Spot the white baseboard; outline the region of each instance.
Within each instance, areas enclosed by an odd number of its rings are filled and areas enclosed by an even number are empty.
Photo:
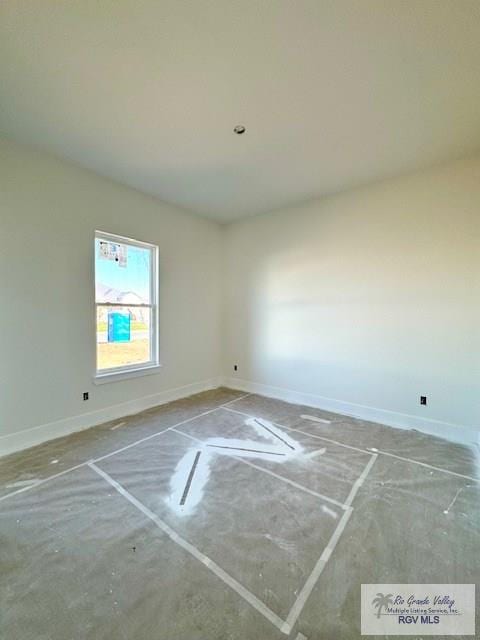
[[[279,399],[291,403],[309,406],[402,429],[413,429],[459,443],[469,445],[479,445],[480,431],[472,427],[444,422],[338,400],[316,395],[234,378],[215,378],[168,390],[91,412],[26,429],[16,433],[0,436],[0,457],[79,431],[113,420],[204,391],[222,386]]]
[[[234,389],[266,396],[282,400],[290,403],[310,406],[328,411],[394,427],[404,429],[413,429],[458,443],[471,446],[480,444],[480,430],[473,427],[455,424],[391,411],[338,400],[316,395],[234,378],[223,378],[223,386]]]
[[[219,387],[222,381],[219,377],[201,382],[194,383],[143,397],[91,412],[26,429],[19,432],[0,437],[0,457],[79,431],[113,420],[137,413],[141,411],[204,391]]]

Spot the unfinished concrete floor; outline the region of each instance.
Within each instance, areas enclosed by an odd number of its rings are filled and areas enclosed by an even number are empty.
[[[360,585],[364,583],[475,583],[480,576],[480,488],[475,450],[412,431],[405,431],[227,389],[219,389],[165,405],[3,458],[0,465],[0,638],[11,640],[253,640],[360,638]]]

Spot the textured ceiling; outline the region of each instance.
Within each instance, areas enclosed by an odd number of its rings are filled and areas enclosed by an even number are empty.
[[[0,7],[0,131],[8,137],[40,147],[114,179],[211,218],[226,221],[280,207],[459,157],[480,149],[480,2],[476,0],[241,0],[69,0],[2,0]],[[238,122],[248,127],[245,134],[237,137],[232,130]]]

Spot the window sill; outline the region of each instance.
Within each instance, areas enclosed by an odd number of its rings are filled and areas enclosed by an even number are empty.
[[[155,364],[128,370],[123,370],[96,374],[93,378],[94,384],[99,385],[147,375],[155,374],[158,373],[162,366],[161,364]]]

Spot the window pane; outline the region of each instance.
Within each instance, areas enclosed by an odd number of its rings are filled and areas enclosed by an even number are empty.
[[[151,360],[151,309],[134,307],[111,307],[102,305],[97,307],[97,371],[118,367],[146,363]]]
[[[144,248],[113,241],[95,238],[95,267],[96,301],[102,303],[147,304],[151,303],[150,294],[151,253],[150,248]]]

